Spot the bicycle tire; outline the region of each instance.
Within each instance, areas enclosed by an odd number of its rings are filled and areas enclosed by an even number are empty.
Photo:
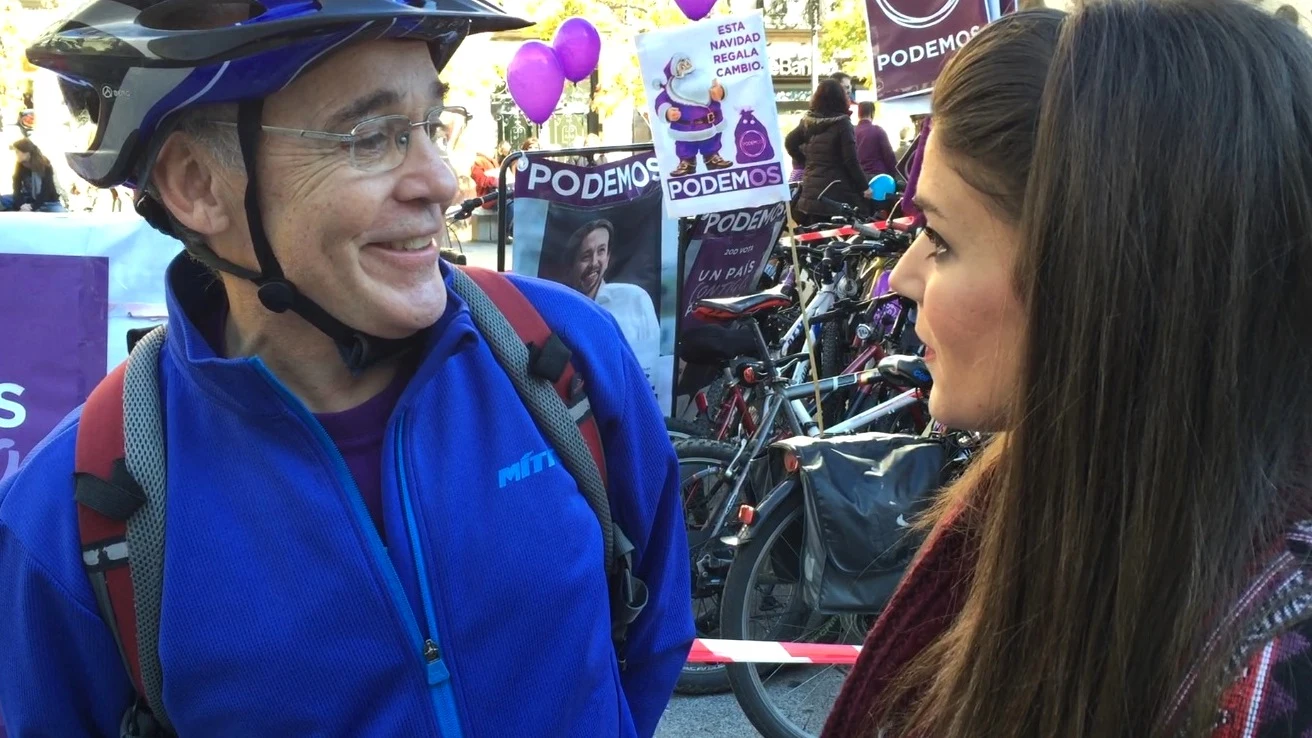
[[[665,425],[669,438],[674,442],[704,438],[709,438],[711,430],[702,423],[678,418],[665,417]]]
[[[849,357],[850,352],[845,344],[842,326],[837,322],[830,322],[821,326],[818,351],[818,360],[821,379],[841,375],[853,356]],[[852,394],[850,389],[831,391],[822,403],[826,427],[836,425],[847,416],[848,405]]]
[[[790,533],[788,526],[798,523],[804,513],[802,493],[798,491],[783,501],[766,519],[758,523],[750,541],[737,552],[727,575],[722,599],[720,631],[724,639],[751,640],[747,629],[749,601],[761,560],[770,553],[771,545],[779,536]],[[760,668],[754,664],[727,664],[726,669],[728,682],[743,713],[764,738],[813,738],[824,724],[818,725],[816,734],[807,733],[788,722],[772,708],[760,675]]]
[[[725,664],[684,664],[675,689],[679,694],[692,695],[722,694],[730,690]],[[695,437],[675,442],[676,455],[679,459],[681,470],[684,462],[699,461],[722,464],[726,468],[737,453],[737,447],[730,443]],[[715,625],[709,629],[698,624],[697,637],[718,637],[721,604],[715,604],[713,613],[708,613],[706,618],[697,617],[698,621],[708,620]],[[696,500],[684,499],[685,524],[692,522],[687,516],[696,508]],[[690,557],[698,556],[701,550],[700,544],[695,550],[691,542],[689,546]],[[697,586],[695,562],[690,560],[693,567],[694,587]],[[683,498],[683,479],[681,471],[680,493]],[[694,614],[696,618],[696,599],[694,598]]]

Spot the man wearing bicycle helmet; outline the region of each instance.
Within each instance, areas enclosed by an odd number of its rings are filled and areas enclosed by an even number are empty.
[[[133,186],[139,212],[187,246],[167,271],[169,321],[157,372],[168,500],[157,611],[134,608],[141,654],[105,619],[81,551],[73,469],[81,468],[80,409],[71,414],[0,488],[0,706],[11,736],[109,736],[132,733],[146,707],[162,730],[185,736],[651,736],[667,702],[692,639],[686,543],[677,494],[677,465],[645,377],[611,317],[565,286],[516,277],[511,282],[573,354],[602,440],[611,512],[633,545],[632,568],[650,598],[622,639],[614,637],[603,526],[540,428],[452,283],[464,277],[438,260],[444,212],[458,186],[444,149],[449,115],[437,76],[465,35],[527,26],[483,0],[263,0],[94,0],[42,37],[27,55],[60,76],[68,104],[97,125],[89,150],[68,156],[74,170],[97,187]]]

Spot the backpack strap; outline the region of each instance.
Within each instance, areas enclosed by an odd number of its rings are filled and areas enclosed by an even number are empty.
[[[75,458],[75,498],[83,563],[102,618],[111,630],[137,696],[125,713],[119,732],[125,737],[142,738],[173,733],[161,705],[162,679],[158,655],[158,633],[162,580],[163,536],[163,457],[157,367],[165,331],[162,326],[150,335],[94,389],[83,408],[77,434]],[[137,479],[148,480],[145,488]]]
[[[501,273],[485,269],[467,268],[463,272],[477,285],[504,317],[515,334],[528,349],[528,374],[548,380],[568,409],[587,445],[589,453],[600,475],[600,482],[603,489],[608,485],[607,470],[601,436],[585,390],[583,380],[572,363],[572,352],[545,322],[531,302]]]
[[[505,275],[491,270],[463,267],[455,269],[451,288],[467,302],[475,323],[536,422],[557,451],[581,489],[601,526],[611,598],[612,636],[620,663],[624,667],[627,629],[637,618],[649,599],[646,585],[632,573],[634,546],[612,518],[607,487],[606,466],[600,433],[581,376],[572,363],[572,352],[542,318],[538,310]]]

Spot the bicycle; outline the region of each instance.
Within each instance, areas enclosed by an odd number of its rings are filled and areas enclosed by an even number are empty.
[[[891,237],[858,225],[865,232],[878,238],[848,243],[834,241],[822,247],[803,245],[795,247],[802,260],[803,271],[817,287],[801,309],[793,307],[798,276],[792,263],[783,267],[776,285],[753,295],[724,300],[722,310],[713,299],[699,306],[699,314],[715,322],[686,331],[680,350],[681,358],[691,366],[711,367],[727,376],[726,383],[715,402],[706,388],[694,392],[695,421],[680,420],[670,424],[673,439],[697,436],[723,440],[731,436],[740,422],[742,431],[750,435],[756,428],[742,385],[728,375],[733,358],[753,353],[754,340],[749,332],[722,325],[737,318],[734,313],[743,303],[750,306],[758,323],[772,334],[782,330],[781,337],[769,341],[767,350],[778,356],[805,349],[807,343],[819,344],[818,367],[820,376],[836,375],[847,365],[847,372],[869,367],[842,360],[853,348],[852,330],[843,326],[873,323],[877,312],[895,319],[903,313],[900,303],[857,302],[860,295],[867,293],[875,297],[888,293],[886,274],[898,255],[909,247],[909,239]],[[900,332],[902,326],[887,326],[881,331],[863,330],[857,347],[878,345],[891,327]],[[800,383],[810,371],[810,355],[803,354],[792,370],[791,381]],[[772,255],[772,262],[788,258],[792,249],[780,245]],[[867,364],[888,352],[857,353],[857,357]],[[779,317],[794,311],[798,313],[784,330]],[[834,406],[826,406],[823,413],[832,419],[838,416]],[[804,333],[809,326],[812,340],[808,342]],[[872,315],[858,321],[870,309]]]
[[[813,608],[805,596],[812,574],[802,554],[808,532],[810,508],[803,491],[800,468],[783,452],[788,473],[757,506],[740,508],[741,529],[729,539],[735,550],[722,593],[720,635],[725,639],[861,645],[883,606],[882,601],[860,611],[820,612]],[[849,669],[834,665],[776,665],[728,664],[725,671],[738,704],[755,728],[766,738],[811,738],[819,733]],[[935,491],[959,473],[973,457],[983,441],[979,434],[953,433],[937,427],[929,437],[942,444],[947,461],[934,488],[925,490],[920,509],[927,505]],[[921,542],[918,531],[904,536],[897,548],[879,556],[890,559],[871,575],[885,600],[891,595]],[[871,434],[891,440],[907,435]],[[895,524],[905,526],[902,516]]]
[[[767,442],[785,434],[820,436],[820,426],[802,400],[819,390],[824,393],[885,382],[907,387],[896,395],[827,429],[830,434],[850,433],[927,399],[928,376],[919,357],[887,357],[874,369],[810,382],[792,383],[793,367],[807,359],[805,353],[775,358],[760,329],[759,321],[775,304],[758,295],[735,299],[699,301],[697,309],[707,316],[730,316],[734,319],[751,318],[761,360],[740,360],[736,365],[736,380],[743,386],[758,389],[762,395],[762,408],[753,433],[736,443],[707,439],[690,439],[676,442],[692,569],[694,609],[701,637],[715,637],[720,629],[717,620],[727,572],[733,561],[733,548],[724,541],[733,511],[756,504],[755,489],[769,489],[769,485],[747,483],[754,474],[768,472],[757,463]],[[721,691],[729,682],[723,665],[686,665],[680,681],[680,691],[698,693]],[[782,416],[786,428],[780,433],[775,422]],[[894,294],[884,300],[902,299]]]

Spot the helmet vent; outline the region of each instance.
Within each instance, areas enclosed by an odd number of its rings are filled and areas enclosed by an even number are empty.
[[[268,10],[261,3],[250,0],[164,0],[142,11],[137,20],[140,25],[156,30],[173,31],[198,31],[230,27],[262,16]]]

